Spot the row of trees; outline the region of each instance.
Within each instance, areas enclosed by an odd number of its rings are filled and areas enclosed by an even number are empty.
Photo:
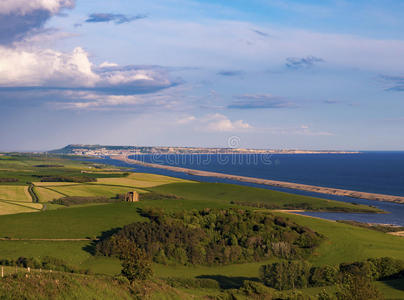
[[[303,288],[333,285],[342,282],[348,275],[352,278],[364,278],[370,281],[392,279],[404,277],[404,261],[384,257],[382,258],[374,258],[359,262],[349,263],[343,263],[338,266],[321,266],[313,267],[308,262],[302,261],[284,261],[271,264],[265,265],[260,268],[260,276],[263,283],[268,286],[280,290],[299,289]]]
[[[20,181],[16,178],[0,178],[0,183],[6,183],[17,182]]]
[[[264,202],[240,201],[231,201],[231,204],[235,204],[237,205],[250,207],[270,209],[282,209],[293,210],[297,209],[300,210],[319,211],[323,211],[346,212],[369,212],[369,210],[365,208],[357,207],[358,208],[346,207],[331,206],[325,207],[314,207],[312,204],[305,202],[285,203],[281,205],[277,204]],[[351,203],[354,204],[356,203]]]
[[[142,215],[148,218],[150,222],[137,222],[126,226],[114,234],[99,241],[96,246],[96,254],[110,256],[127,256],[127,243],[131,243],[145,252],[148,258],[158,263],[164,263],[174,262],[184,264],[226,264],[250,261],[256,261],[273,256],[282,258],[293,259],[302,258],[311,253],[321,240],[322,236],[306,227],[300,226],[285,218],[277,217],[267,213],[253,212],[248,210],[236,209],[221,210],[217,209],[207,209],[200,211],[187,211],[165,215],[161,210],[152,209],[146,211],[142,211]]]
[[[51,203],[56,204],[67,206],[79,205],[81,204],[100,203],[114,203],[122,201],[120,199],[104,197],[98,197],[92,196],[88,197],[78,196],[66,196],[68,197],[64,197],[57,199],[52,200]]]
[[[34,175],[34,177],[40,177],[40,181],[43,182],[66,182],[79,183],[96,182],[97,180],[96,178],[85,176],[65,176],[47,175]]]

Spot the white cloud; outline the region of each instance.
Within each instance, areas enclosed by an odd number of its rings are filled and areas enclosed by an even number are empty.
[[[39,49],[35,51],[28,51],[23,49],[19,49],[0,47],[0,86],[11,87],[43,86],[66,87],[76,87],[81,86],[88,87],[92,87],[101,80],[100,76],[96,74],[92,71],[92,63],[88,60],[88,55],[83,49],[78,47],[72,53],[64,53],[49,49]]]
[[[114,94],[127,93],[136,93],[140,90],[143,92],[153,91],[173,85],[164,70],[151,67],[117,67],[110,64],[108,68],[97,69],[89,59],[89,54],[83,49],[79,47],[75,48],[70,54],[49,49],[27,49],[23,47],[18,48],[0,47],[0,87],[27,87],[60,88],[113,89]]]
[[[243,131],[248,130],[254,128],[249,124],[242,120],[231,121],[227,116],[217,113],[215,114],[211,114],[200,117],[191,116],[187,116],[177,119],[175,123],[178,125],[184,125],[191,126],[191,128],[201,131],[214,132],[228,132]]]
[[[222,114],[216,113],[217,114],[208,115],[204,117],[199,120],[198,128],[203,131],[220,132],[228,132],[241,131],[245,130],[252,129],[251,125],[242,120],[231,121],[229,118]]]
[[[128,95],[105,94],[96,90],[92,91],[79,91],[75,90],[55,91],[49,91],[36,96],[35,97],[50,99],[57,97],[57,101],[48,100],[47,105],[59,110],[74,110],[78,111],[83,110],[121,111],[129,111],[141,113],[146,113],[152,111],[181,111],[187,109],[187,105],[176,99],[181,99],[182,88],[178,86],[153,93],[146,94]],[[192,118],[188,121],[191,122]]]
[[[145,101],[142,97],[133,95],[107,95],[97,94],[89,92],[80,92],[68,91],[63,95],[69,99],[76,99],[79,101],[73,101],[61,103],[57,103],[58,108],[65,109],[81,110],[86,109],[99,109],[118,106],[123,105],[137,105],[144,104]]]
[[[177,124],[188,124],[192,122],[197,120],[195,116],[188,116],[181,118],[176,121]]]
[[[114,67],[117,67],[118,65],[119,64],[109,62],[107,61],[104,62],[99,65],[100,68]]]
[[[11,14],[26,15],[36,10],[45,10],[51,13],[51,14],[55,14],[59,12],[62,8],[73,8],[75,4],[75,0],[1,0],[0,5],[0,14]]]

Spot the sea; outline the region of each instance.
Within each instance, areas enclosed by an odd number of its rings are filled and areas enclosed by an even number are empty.
[[[404,196],[404,152],[363,152],[352,154],[274,154],[270,155],[250,154],[203,154],[136,155],[129,157],[146,162],[228,174],[306,184],[318,186],[392,195]],[[257,187],[302,195],[306,195],[346,202],[371,205],[375,206],[388,212],[387,214],[361,214],[343,213],[305,212],[301,214],[334,220],[353,220],[361,222],[399,225],[404,227],[404,204],[399,204],[315,193],[242,182],[226,179],[204,177],[154,168],[132,165],[134,171],[174,176],[181,178],[209,182],[222,182]],[[126,163],[106,158],[106,162],[115,165],[127,165]]]

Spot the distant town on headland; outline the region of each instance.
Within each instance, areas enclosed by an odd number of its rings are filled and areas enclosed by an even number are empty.
[[[213,148],[203,147],[180,147],[158,146],[122,146],[100,145],[71,144],[63,148],[50,151],[49,153],[73,155],[94,156],[99,157],[115,155],[127,155],[150,154],[349,154],[360,153],[356,151],[317,150],[308,150],[286,149],[257,149],[235,148],[223,148],[217,147]]]

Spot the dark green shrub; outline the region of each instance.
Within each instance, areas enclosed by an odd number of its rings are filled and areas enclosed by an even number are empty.
[[[372,283],[370,279],[366,277],[356,275],[346,274],[343,279],[342,283],[339,287],[339,289],[335,296],[339,300],[380,300],[384,299],[383,295],[380,292]]]
[[[219,283],[215,280],[207,278],[170,278],[166,279],[167,284],[175,288],[180,288],[178,287],[187,288],[199,288],[216,289],[220,289],[220,287]]]
[[[335,267],[331,266],[322,266],[320,267],[315,267],[311,268],[309,283],[310,281],[310,286],[323,286],[332,285],[336,283],[338,279],[339,270]]]
[[[274,288],[278,290],[284,290],[293,289],[304,288],[308,287],[310,275],[310,266],[307,262],[303,261],[284,261],[262,266],[261,265],[260,272],[260,277],[263,283],[267,286]]]

